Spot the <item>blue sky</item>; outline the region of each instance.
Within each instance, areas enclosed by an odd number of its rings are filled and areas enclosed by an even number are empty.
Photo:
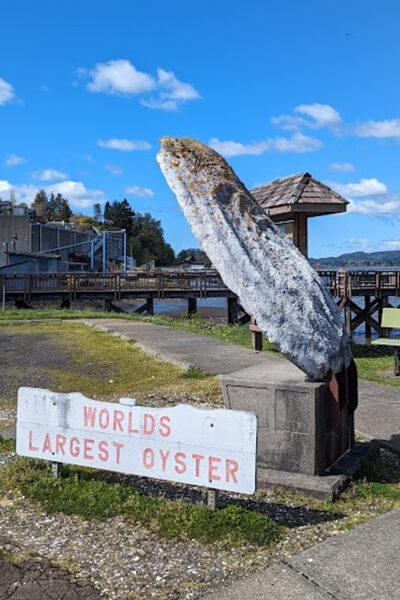
[[[0,196],[7,199],[12,188],[19,199],[30,202],[39,187],[62,192],[75,210],[91,215],[93,202],[127,198],[136,211],[149,211],[162,221],[166,237],[176,250],[197,245],[154,159],[162,135],[193,136],[222,152],[248,188],[304,170],[335,188],[351,201],[349,214],[310,220],[310,255],[316,258],[355,250],[400,249],[400,78],[398,74],[400,4],[394,0],[336,0],[333,4],[314,0],[249,1],[204,0],[200,3],[184,1],[79,1],[16,0],[3,4],[0,67]]]

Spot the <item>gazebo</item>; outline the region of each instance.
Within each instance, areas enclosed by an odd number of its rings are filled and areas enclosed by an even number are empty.
[[[304,255],[308,257],[308,229],[307,222],[308,218],[325,215],[346,212],[349,202],[326,185],[314,178],[308,173],[299,174],[275,180],[270,183],[249,190],[253,196],[264,209],[268,216],[284,230],[285,234],[292,238],[294,243]]]

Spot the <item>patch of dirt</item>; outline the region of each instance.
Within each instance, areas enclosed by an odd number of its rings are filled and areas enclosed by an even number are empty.
[[[99,365],[94,365],[90,363],[78,364],[74,361],[74,357],[70,354],[57,342],[56,338],[50,335],[46,336],[35,334],[18,333],[10,330],[6,327],[2,327],[0,334],[0,420],[8,415],[1,414],[14,407],[16,402],[18,388],[22,386],[50,388],[54,381],[49,373],[49,369],[61,369],[67,371],[73,370],[84,375],[95,375],[102,378],[107,378],[112,371],[112,365],[101,365],[101,373],[99,373]]]
[[[41,387],[49,385],[49,376],[44,374],[43,370],[49,368],[65,368],[67,364],[71,364],[72,358],[50,338],[37,335],[17,334],[2,327],[0,338],[0,368],[2,375],[0,379],[0,400],[16,399],[16,394],[19,387],[24,386]]]
[[[0,600],[58,600],[62,599],[69,600],[97,600],[101,598],[100,593],[92,587],[79,585],[71,581],[69,575],[65,572],[58,568],[45,563],[30,560],[18,562],[11,560],[5,560],[0,558]]]

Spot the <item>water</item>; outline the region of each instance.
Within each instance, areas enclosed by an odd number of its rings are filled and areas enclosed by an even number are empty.
[[[358,343],[366,343],[365,330],[365,323],[363,323],[352,332],[353,339]],[[352,300],[356,304],[361,308],[365,308],[365,297],[353,297]],[[400,305],[400,298],[395,296],[389,297],[389,302],[393,307],[398,308]],[[371,339],[377,339],[379,336],[377,332],[372,329],[371,332]],[[379,322],[379,315],[377,311],[371,315],[375,320]],[[390,337],[396,337],[396,334],[391,334]],[[344,310],[342,313],[344,319]]]
[[[208,298],[206,299],[197,299],[197,308],[199,313],[203,318],[210,319],[225,323],[227,322],[227,298]],[[154,301],[154,314],[165,315],[176,318],[187,315],[188,305],[187,300],[177,300]],[[131,309],[132,311],[141,305],[141,302],[133,304]]]
[[[209,298],[207,299],[198,299],[197,302],[198,311],[202,318],[214,320],[223,323],[227,323],[227,298]],[[159,301],[155,299],[154,304],[154,314],[165,315],[176,318],[187,315],[187,300],[178,300]],[[363,323],[352,332],[353,339],[358,343],[366,343],[365,330],[365,323]],[[353,297],[352,300],[361,308],[365,308],[365,297]],[[390,304],[394,307],[400,307],[400,298],[392,295],[389,299]],[[371,339],[375,339],[379,337],[376,331],[371,330]],[[379,322],[378,310],[372,315],[375,320]],[[132,311],[139,306],[142,303],[136,303],[132,307]],[[342,311],[343,320],[344,322],[344,311]]]

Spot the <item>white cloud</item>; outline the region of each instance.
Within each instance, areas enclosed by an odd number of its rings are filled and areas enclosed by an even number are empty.
[[[32,175],[33,178],[36,179],[43,181],[49,181],[62,180],[67,179],[67,175],[57,170],[53,169],[45,169],[43,170],[34,172]]]
[[[115,165],[105,165],[105,169],[115,175],[122,175],[123,173],[122,169],[119,167]]]
[[[400,219],[400,195],[388,195],[386,196],[378,197],[373,199],[369,199],[361,201],[351,201],[346,212],[354,214],[359,214],[369,216],[373,216],[392,215]]]
[[[200,98],[200,94],[191,84],[179,81],[173,72],[160,68],[156,71],[158,76],[157,83],[157,87],[159,90],[157,97],[146,99],[142,99],[141,102],[144,106],[154,109],[171,110],[176,110],[179,106],[188,101]]]
[[[348,246],[353,252],[357,251],[366,252],[371,252],[373,249],[370,240],[367,238],[363,238],[359,239],[355,238],[351,238],[350,240],[349,238]]]
[[[0,193],[5,192],[6,192],[12,189],[12,185],[6,180],[0,180]]]
[[[134,185],[125,188],[125,193],[134,195],[140,197],[148,197],[146,198],[152,197],[155,195],[153,190],[149,188],[142,188],[138,186]]]
[[[298,131],[304,128],[316,129],[323,128],[331,128],[336,129],[341,125],[342,121],[339,112],[329,105],[317,103],[305,104],[299,105],[294,108],[295,115],[283,115],[271,118],[271,123],[276,126],[284,130],[293,130]]]
[[[294,133],[291,138],[277,137],[258,142],[253,142],[249,144],[245,144],[233,141],[221,141],[217,138],[213,138],[209,141],[209,145],[218,152],[227,157],[231,157],[245,155],[259,155],[268,151],[272,152],[276,151],[282,153],[287,152],[302,153],[314,151],[322,147],[324,144],[315,138],[299,133]]]
[[[92,92],[129,96],[142,95],[141,103],[150,109],[175,110],[188,101],[198,99],[201,95],[191,84],[180,81],[173,72],[158,67],[156,77],[140,71],[127,59],[120,59],[98,64],[91,70],[78,68],[78,76],[90,79],[85,87]],[[154,92],[155,96],[145,97],[142,96]]]
[[[13,86],[2,78],[0,78],[0,105],[3,105],[11,101],[15,96],[15,92]]]
[[[391,138],[400,138],[400,119],[391,119],[393,120],[373,121],[371,120],[367,122],[359,124],[355,127],[355,134],[359,137]]]
[[[369,179],[361,179],[358,183],[340,184],[333,182],[327,182],[330,186],[342,195],[350,199],[350,203],[347,208],[347,213],[384,218],[388,216],[400,219],[400,195],[389,193],[386,185],[374,177]],[[358,198],[366,198],[359,201]]]
[[[245,155],[258,155],[262,154],[268,150],[269,146],[267,141],[255,142],[248,144],[232,141],[221,141],[217,138],[212,138],[209,142],[209,146],[221,154],[227,157],[231,157]]]
[[[67,199],[71,205],[80,208],[86,208],[92,206],[94,202],[102,202],[105,198],[104,193],[100,190],[95,190],[87,189],[82,182],[68,180],[46,187],[45,189],[47,193],[60,193]]]
[[[151,150],[151,145],[148,141],[133,140],[112,138],[107,140],[102,140],[100,138],[97,142],[97,146],[104,148],[117,150],[131,152],[129,151],[142,150]]]
[[[303,153],[315,151],[323,146],[323,143],[317,139],[298,132],[298,133],[293,134],[291,138],[282,138],[284,137],[270,139],[271,149],[281,152],[286,152]]]
[[[283,130],[289,131],[292,130],[298,131],[303,128],[309,126],[309,121],[301,117],[292,115],[282,115],[277,117],[272,117],[270,120],[271,124]]]
[[[331,171],[342,172],[351,172],[355,170],[355,166],[350,163],[341,163],[333,162],[328,165],[328,167]]]
[[[105,194],[100,190],[95,190],[87,189],[82,182],[68,180],[43,187],[48,195],[52,192],[55,194],[60,193],[68,200],[71,206],[80,209],[91,207],[96,202],[105,202]],[[18,184],[14,185],[6,180],[0,180],[0,195],[5,192],[14,191],[18,202],[24,202],[29,205],[33,202],[35,196],[41,187],[31,184]]]
[[[89,74],[90,80],[87,84],[87,89],[92,92],[101,92],[111,94],[135,95],[153,90],[156,86],[156,82],[153,77],[146,73],[138,71],[135,66],[131,64],[129,60],[122,59],[96,64],[94,69],[88,72],[84,70],[79,71],[80,75]]]
[[[362,197],[380,195],[386,195],[388,192],[386,185],[378,180],[377,178],[373,178],[365,179],[365,178],[356,183],[343,184],[335,182],[327,182],[331,187],[344,197],[347,198]]]
[[[400,249],[400,240],[386,240],[388,241],[384,241],[383,244],[384,248],[390,250],[395,250]]]
[[[26,163],[26,159],[24,157],[14,154],[10,154],[7,158],[5,162],[6,166],[16,166],[20,164]]]
[[[294,108],[295,112],[305,115],[311,118],[315,122],[311,126],[316,128],[329,127],[335,127],[341,124],[342,120],[339,112],[329,105],[317,103],[314,103],[309,105],[303,104]]]

